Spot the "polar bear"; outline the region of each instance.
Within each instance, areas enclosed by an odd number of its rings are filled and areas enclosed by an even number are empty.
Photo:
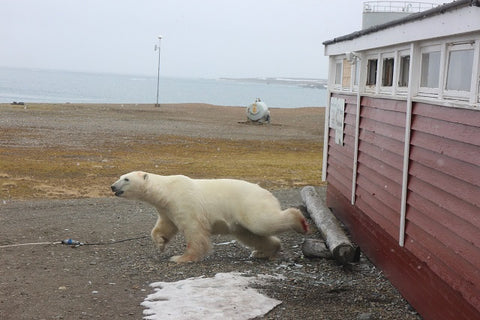
[[[273,235],[290,230],[303,234],[308,232],[308,224],[299,209],[291,208],[282,211],[279,201],[268,191],[255,184],[240,180],[228,179],[192,179],[184,175],[163,176],[145,172],[137,171],[124,174],[110,187],[116,196],[143,201],[154,206],[158,212],[158,219],[151,233],[152,240],[162,250],[179,230],[184,236],[188,246],[182,256],[174,256],[170,260],[179,263],[197,261],[203,258],[212,248],[210,238],[211,234],[231,234],[244,244],[253,249],[252,256],[259,258],[271,258],[280,250],[280,240]]]

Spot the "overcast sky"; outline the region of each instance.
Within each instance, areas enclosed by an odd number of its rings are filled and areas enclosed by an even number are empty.
[[[322,42],[361,29],[363,0],[127,0],[0,0],[0,66],[147,75],[156,75],[158,54],[154,49],[161,34],[161,76],[214,78],[223,77],[304,77],[327,78],[327,60],[324,56]]]

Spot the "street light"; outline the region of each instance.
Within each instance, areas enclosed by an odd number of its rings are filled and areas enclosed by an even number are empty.
[[[160,57],[161,41],[162,37],[160,34],[158,37],[159,42],[158,47],[155,44],[155,52],[158,48],[158,63],[157,80],[157,88],[156,103],[155,107],[160,107],[159,100],[159,84],[160,66]]]

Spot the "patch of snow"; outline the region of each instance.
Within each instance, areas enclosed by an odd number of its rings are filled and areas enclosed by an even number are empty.
[[[158,282],[150,284],[156,292],[147,296],[141,305],[145,307],[144,314],[144,319],[152,320],[163,319],[177,320],[186,319],[219,319],[244,320],[262,316],[281,303],[281,301],[270,298],[249,287],[250,283],[263,283],[269,279],[281,279],[281,276],[277,277],[264,275],[252,276],[243,276],[241,273],[217,273],[214,278],[199,277],[186,279],[175,282]]]
[[[226,245],[235,244],[236,242],[236,240],[232,240],[227,242],[215,243],[214,245],[220,246],[222,245]]]

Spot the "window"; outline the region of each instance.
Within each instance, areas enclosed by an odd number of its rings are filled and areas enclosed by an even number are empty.
[[[372,86],[376,85],[377,65],[377,59],[369,59],[367,65],[367,76],[366,85],[368,85]]]
[[[398,85],[400,87],[408,87],[409,74],[410,62],[410,57],[409,55],[407,56],[402,56],[400,59],[400,71]]]
[[[355,60],[354,79],[354,85],[357,86],[358,86],[359,82],[360,72],[360,66],[361,64],[359,60],[357,59]]]
[[[343,61],[343,68],[342,83],[342,87],[347,88],[349,88],[351,85],[351,71],[352,63],[345,59]]]
[[[463,91],[470,91],[472,75],[474,50],[467,47],[467,44],[462,46],[454,46],[450,49],[448,57],[447,71],[447,75],[445,88],[446,90]],[[456,50],[456,47],[460,49],[461,50]]]
[[[440,51],[431,51],[433,52],[422,53],[421,60],[421,75],[420,86],[430,88],[438,88],[439,86],[440,57],[441,56]]]
[[[384,86],[389,87],[393,85],[393,80],[394,62],[394,58],[387,58],[383,59],[382,79],[382,86]]]
[[[335,83],[336,85],[340,85],[342,82],[342,64],[341,62],[337,62],[335,65]]]

